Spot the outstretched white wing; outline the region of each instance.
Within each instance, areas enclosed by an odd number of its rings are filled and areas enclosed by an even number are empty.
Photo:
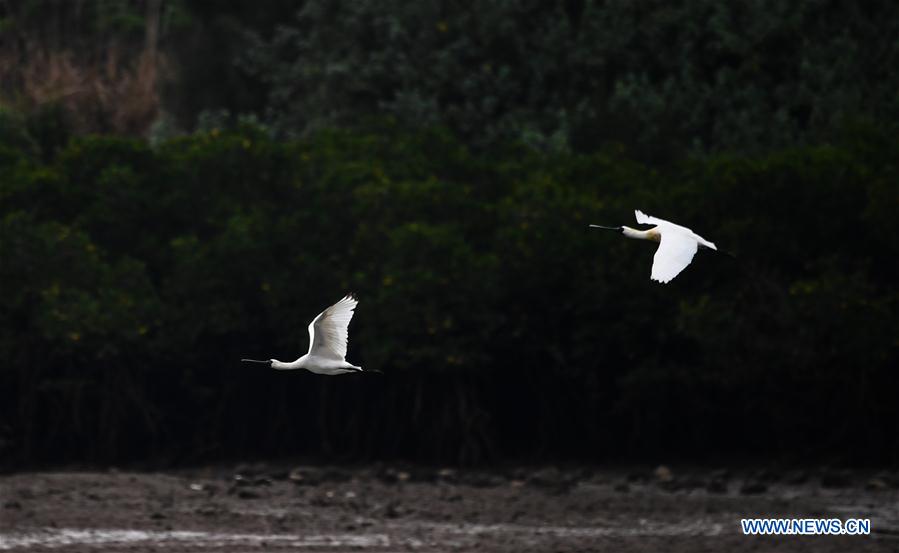
[[[308,328],[310,339],[309,355],[335,359],[344,362],[346,354],[348,339],[348,326],[353,316],[355,308],[358,302],[352,295],[348,295],[319,314],[310,324]]]
[[[665,284],[670,281],[689,265],[698,249],[698,242],[690,236],[676,230],[670,229],[668,231],[662,230],[660,244],[654,256],[651,279]]]
[[[635,215],[637,223],[644,224],[681,228],[687,230],[686,228],[666,220],[647,215],[639,210],[635,210]]]
[[[647,215],[639,210],[635,210],[636,221],[641,224],[648,224],[658,226],[661,233],[664,237],[664,229],[672,229],[681,231],[687,235],[691,236],[702,245],[713,250],[717,250],[715,244],[707,240],[695,233],[690,229],[686,227],[661,219]],[[687,264],[690,264],[688,259]]]

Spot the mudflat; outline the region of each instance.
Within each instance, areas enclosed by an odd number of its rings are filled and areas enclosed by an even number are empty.
[[[258,464],[152,472],[110,471],[98,472],[31,472],[0,475],[0,550],[5,551],[267,551],[464,551],[497,552],[554,551],[771,551],[862,552],[899,551],[899,474],[888,471],[780,470],[718,470],[669,468],[521,467],[479,471],[412,467],[335,467]],[[802,518],[871,519],[871,535],[813,536],[745,536],[741,530],[741,518]]]

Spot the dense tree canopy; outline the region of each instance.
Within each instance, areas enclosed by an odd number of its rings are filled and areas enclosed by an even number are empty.
[[[664,453],[692,458],[729,453],[896,459],[896,295],[896,235],[883,232],[895,208],[897,142],[859,133],[852,145],[795,149],[761,157],[719,156],[658,172],[610,152],[590,155],[540,154],[523,147],[477,155],[444,132],[408,133],[387,124],[368,134],[322,131],[301,140],[278,142],[254,127],[196,134],[150,146],[136,140],[98,137],[73,140],[48,164],[9,142],[2,166],[0,356],[1,413],[19,460],[52,459],[65,452],[79,458],[108,459],[183,451],[185,455],[261,453],[402,456],[424,460],[480,460],[504,456],[548,454],[606,459]],[[350,358],[385,371],[384,379],[331,379],[249,370],[235,361],[247,355],[289,359],[305,346],[305,325],[318,311],[350,289],[362,299],[351,330]],[[689,224],[737,256],[702,255],[668,287],[648,281],[653,248],[587,229],[586,222],[630,223],[633,206]]]
[[[899,61],[899,9],[891,2],[860,5],[828,2],[720,2],[709,0],[685,2],[579,1],[563,3],[510,0],[489,3],[474,11],[450,2],[335,2],[308,0],[292,22],[279,26],[273,37],[239,57],[250,75],[258,75],[268,86],[268,116],[273,124],[288,132],[351,124],[373,112],[391,114],[407,124],[444,124],[476,145],[509,138],[545,147],[589,149],[608,141],[625,143],[643,158],[654,161],[687,151],[768,150],[827,137],[849,119],[865,116],[897,120],[899,76],[893,68]]]
[[[899,5],[883,0],[861,4],[811,0],[798,2],[632,1],[625,0],[549,2],[509,0],[480,4],[476,9],[458,2],[334,2],[329,0],[204,2],[200,0],[55,1],[27,0],[0,19],[3,28],[0,91],[8,102],[37,111],[57,103],[65,106],[69,124],[80,130],[166,136],[195,129],[198,123],[253,116],[281,136],[301,136],[322,128],[359,128],[373,116],[389,116],[405,127],[446,127],[468,145],[484,147],[512,140],[543,149],[591,152],[609,143],[624,145],[631,156],[652,164],[673,162],[684,155],[727,152],[763,153],[786,147],[832,141],[849,126],[862,122],[895,132],[899,118],[899,41]]]

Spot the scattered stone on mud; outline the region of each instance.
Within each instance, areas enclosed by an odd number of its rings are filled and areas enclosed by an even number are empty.
[[[291,470],[288,475],[288,480],[297,485],[315,485],[319,483],[320,479],[316,478],[313,478],[313,474],[307,469],[303,467],[298,467]]]
[[[676,478],[670,468],[664,465],[660,465],[653,471],[653,475],[656,486],[660,489],[669,492],[674,492],[687,487],[685,480]]]
[[[388,467],[380,471],[378,474],[379,479],[383,482],[389,484],[405,483],[411,479],[411,475],[409,472]]]
[[[435,480],[440,482],[449,484],[454,483],[458,481],[458,475],[457,471],[451,468],[442,468],[437,471],[435,475]]]
[[[233,475],[232,480],[233,485],[237,487],[247,486],[251,484],[247,477],[240,473],[238,473]]]
[[[673,481],[674,477],[672,472],[670,468],[664,465],[659,465],[653,472],[655,478],[657,482],[665,483]]]

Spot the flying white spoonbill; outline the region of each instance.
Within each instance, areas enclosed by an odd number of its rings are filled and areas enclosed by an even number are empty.
[[[625,226],[611,227],[591,224],[590,227],[600,228],[619,231],[627,238],[647,240],[659,242],[659,246],[655,254],[651,274],[651,279],[663,283],[668,283],[690,264],[699,247],[703,247],[718,251],[715,244],[706,240],[688,228],[655,217],[649,216],[638,210],[635,210],[636,221],[641,224],[656,225],[648,230],[639,230]]]
[[[310,344],[308,353],[292,362],[284,362],[274,359],[265,360],[241,359],[242,362],[248,362],[269,364],[271,368],[283,370],[304,369],[317,374],[335,375],[353,372],[362,372],[362,367],[350,364],[345,359],[348,341],[348,326],[353,316],[357,301],[353,294],[349,294],[322,312],[308,326]]]

